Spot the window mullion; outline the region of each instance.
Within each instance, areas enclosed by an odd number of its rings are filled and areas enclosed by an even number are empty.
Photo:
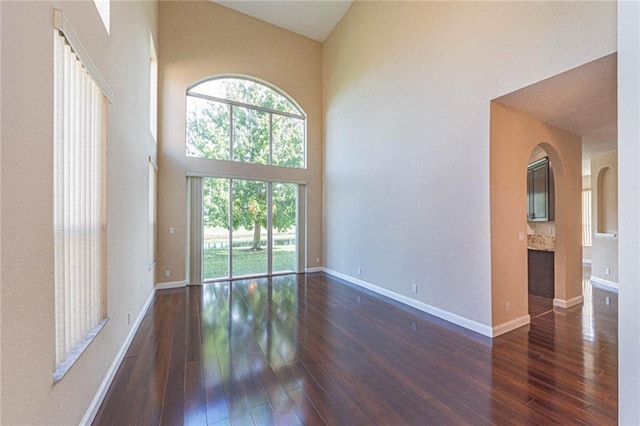
[[[273,273],[273,182],[269,181],[267,184],[267,251],[267,274],[270,275]]]
[[[234,119],[234,107],[233,105],[229,105],[230,110],[229,117],[230,122],[229,125],[229,129],[230,135],[229,139],[230,143],[229,148],[229,160],[233,162],[233,156],[234,134],[234,129],[233,125]]]
[[[267,164],[272,165],[273,163],[273,115],[271,112],[269,115],[269,163]]]
[[[287,117],[300,119],[305,120],[305,116],[304,115],[281,111],[270,108],[245,103],[217,97],[202,94],[189,91],[187,91],[187,96],[189,96],[215,102],[226,104],[232,106],[236,106],[259,111],[281,115]]]
[[[229,178],[229,201],[228,222],[229,244],[229,249],[228,254],[229,258],[228,265],[228,278],[233,278],[233,216],[233,184],[234,180]]]

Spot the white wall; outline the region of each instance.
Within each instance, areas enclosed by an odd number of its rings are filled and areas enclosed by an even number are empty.
[[[1,379],[2,363],[2,320],[2,273],[0,273],[0,377]],[[2,134],[1,130],[2,126],[2,104],[0,101],[0,178],[2,175]],[[0,197],[0,268],[2,264],[2,225],[1,227],[2,219],[2,197]],[[0,53],[0,92],[1,94],[2,76],[2,56]],[[0,36],[2,33],[2,8],[3,10],[2,2],[0,2]],[[2,393],[0,388],[0,422],[2,418]],[[1,187],[1,177],[0,179],[0,189]]]
[[[324,45],[325,158],[324,179],[324,249],[327,268],[345,274],[486,326],[491,324],[491,278],[489,202],[489,100],[616,51],[616,7],[614,3],[550,2],[355,2]],[[418,294],[411,294],[411,284],[419,284]]]
[[[640,4],[636,2],[618,2],[618,111],[619,223],[619,327],[618,333],[619,373],[619,425],[635,425],[640,423],[640,364],[638,360],[640,356],[640,284],[640,216],[640,134],[640,60]]]
[[[1,166],[2,220],[1,226],[2,332],[0,392],[3,403],[1,424],[79,424],[131,327],[127,322],[127,313],[135,320],[153,288],[152,271],[148,271],[148,216],[147,159],[155,156],[156,146],[151,137],[148,124],[149,112],[149,32],[156,33],[156,4],[152,2],[111,2],[111,35],[106,33],[93,2],[41,2],[2,2],[1,54],[2,58],[1,138],[2,142]],[[108,313],[110,320],[62,380],[54,386],[52,377],[55,366],[54,339],[54,295],[52,179],[53,173],[52,143],[53,137],[53,7],[64,11],[87,51],[115,94],[108,113],[107,181]]]

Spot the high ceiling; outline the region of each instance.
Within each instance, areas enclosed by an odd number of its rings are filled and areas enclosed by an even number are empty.
[[[306,0],[284,1],[262,0],[211,0],[216,3],[277,26],[318,41],[323,42],[348,10],[354,0]]]
[[[523,112],[564,130],[582,136],[583,140],[583,174],[590,174],[590,158],[617,149],[617,54],[612,54],[496,99],[496,102],[513,109]]]
[[[612,54],[496,99],[498,103],[531,115],[547,123],[581,136],[583,140],[583,174],[590,174],[590,158],[617,149],[617,55]],[[354,0],[210,0],[219,4],[245,14],[318,41],[323,42],[342,18]]]

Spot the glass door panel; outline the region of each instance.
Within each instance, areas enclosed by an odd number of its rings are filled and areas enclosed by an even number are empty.
[[[272,241],[272,273],[296,271],[297,257],[296,225],[297,219],[297,185],[290,183],[272,183],[272,213],[273,217],[272,222],[273,226]]]
[[[231,254],[232,258],[232,277],[251,275],[264,275],[268,273],[267,266],[267,183],[258,181],[232,179],[232,225],[233,225]]]
[[[203,178],[203,272],[205,280],[224,278],[229,277],[229,208],[229,180],[217,178]]]

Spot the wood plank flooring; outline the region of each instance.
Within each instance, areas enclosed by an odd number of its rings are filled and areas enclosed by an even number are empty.
[[[537,318],[537,317],[548,313],[554,309],[553,304],[553,299],[529,294],[528,297],[528,306],[530,318],[533,319]]]
[[[385,425],[514,424],[617,424],[617,294],[590,287],[583,306],[567,310],[553,310],[534,319],[530,325],[491,340],[412,309],[348,285],[322,273],[209,284],[199,287],[158,291],[96,417],[94,425],[161,424],[184,425],[305,425],[381,424]]]

